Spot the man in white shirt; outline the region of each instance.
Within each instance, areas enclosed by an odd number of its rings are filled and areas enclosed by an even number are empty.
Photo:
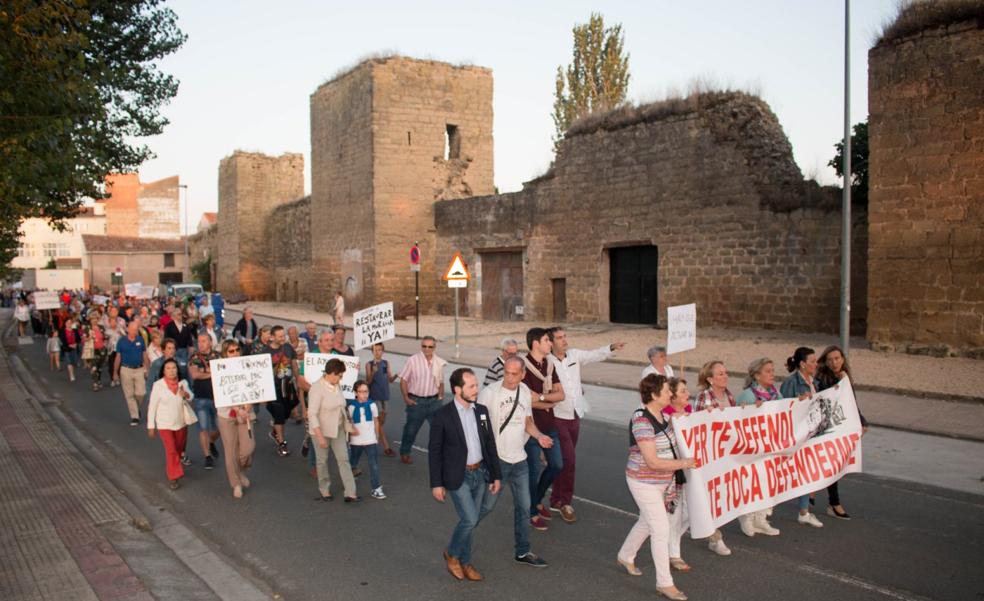
[[[525,372],[525,364],[520,357],[513,355],[504,360],[502,379],[485,387],[480,394],[477,402],[488,409],[501,467],[502,483],[509,483],[514,503],[514,530],[515,544],[514,561],[534,567],[547,567],[548,563],[530,551],[530,535],[529,508],[531,503],[525,445],[529,436],[536,438],[541,446],[549,449],[553,443],[551,437],[541,433],[533,423],[531,390],[522,382]],[[502,493],[485,496],[480,519],[493,509]]]
[[[547,329],[552,345],[550,359],[565,391],[565,399],[554,406],[554,417],[560,443],[563,462],[563,468],[553,481],[550,503],[551,510],[559,512],[566,523],[573,523],[577,520],[572,504],[574,489],[576,462],[575,450],[579,434],[580,418],[590,409],[584,397],[581,379],[581,367],[586,364],[603,361],[612,357],[614,352],[624,347],[624,342],[617,342],[592,350],[570,349],[564,328],[559,327]]]

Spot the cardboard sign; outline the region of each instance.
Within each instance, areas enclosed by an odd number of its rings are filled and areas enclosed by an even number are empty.
[[[307,352],[304,357],[304,377],[310,384],[323,377],[325,364],[332,359],[339,359],[347,366],[340,382],[343,396],[347,399],[354,399],[355,395],[353,385],[359,378],[360,361],[358,357],[352,357],[344,355]]]
[[[59,309],[61,305],[57,292],[49,291],[38,291],[33,293],[35,309],[42,310]]]
[[[125,296],[129,297],[133,297],[139,292],[142,287],[142,283],[136,282],[138,283],[128,283],[124,285]]]
[[[94,304],[105,305],[109,302],[109,298],[105,296],[101,295],[95,295],[92,297],[92,301]]]
[[[667,315],[668,330],[667,337],[667,354],[669,355],[689,350],[696,348],[696,304],[691,304],[667,308]]]
[[[386,302],[354,313],[354,349],[360,349],[369,347],[378,342],[383,342],[395,338],[395,320],[392,302]]]
[[[149,299],[153,297],[155,291],[155,287],[147,285],[143,285],[138,287],[135,292],[132,296],[136,299]]]
[[[807,400],[787,399],[765,402],[759,408],[752,405],[698,412],[672,420],[677,452],[683,457],[694,457],[698,467],[687,471],[684,488],[690,519],[692,537],[696,539],[710,536],[716,528],[744,514],[768,508],[826,487],[848,473],[861,471],[861,423],[850,382],[846,377],[835,387],[824,391]]]
[[[210,367],[212,378],[215,406],[219,408],[245,404],[252,404],[276,400],[276,393],[270,354],[264,354],[211,360]]]

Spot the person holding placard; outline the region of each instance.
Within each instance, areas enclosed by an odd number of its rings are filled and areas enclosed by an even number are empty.
[[[225,455],[225,465],[227,476],[234,498],[241,498],[244,490],[252,485],[246,473],[251,464],[255,446],[253,424],[255,416],[251,405],[239,405],[217,409],[218,425]],[[233,340],[223,341],[220,358],[238,357],[242,355],[240,342]]]
[[[187,426],[198,421],[188,403],[193,398],[186,381],[179,378],[178,363],[173,357],[164,361],[161,370],[161,378],[155,383],[151,393],[147,416],[148,437],[153,439],[158,431],[165,452],[166,472],[170,487],[173,491],[180,487],[180,479],[185,475],[181,459],[185,452],[187,437]]]
[[[764,402],[778,400],[782,397],[780,391],[775,385],[775,368],[772,359],[763,357],[755,360],[749,366],[744,390],[736,398],[736,406],[761,406]],[[758,533],[773,536],[779,535],[780,531],[772,526],[767,519],[771,511],[770,509],[762,509],[738,517],[742,532],[747,536],[751,537]]]
[[[674,372],[667,359],[666,346],[657,345],[649,348],[647,352],[647,357],[651,363],[642,370],[641,378],[645,378],[648,374],[654,374],[661,375],[667,378],[674,378]]]
[[[727,386],[728,382],[728,374],[725,364],[719,360],[711,360],[703,365],[698,375],[698,387],[701,391],[698,395],[693,405],[693,412],[705,410],[720,409],[735,406],[735,399]],[[719,555],[727,556],[732,553],[723,540],[723,533],[717,528],[714,533],[709,537],[708,548]]]
[[[685,601],[688,597],[674,585],[669,556],[670,515],[682,510],[678,503],[684,476],[682,470],[695,467],[695,458],[678,458],[680,454],[676,448],[671,420],[663,415],[662,409],[670,404],[671,395],[667,379],[661,375],[650,374],[640,382],[639,387],[643,408],[635,411],[630,422],[630,447],[625,471],[628,487],[639,508],[639,518],[628,534],[617,555],[617,562],[630,575],[641,577],[642,573],[634,563],[637,553],[646,540],[650,539],[651,553],[656,571],[658,592],[669,599]]]
[[[347,367],[341,360],[331,359],[325,364],[324,375],[312,384],[308,396],[308,428],[315,444],[316,464],[320,497],[315,500],[328,501],[334,500],[331,491],[331,478],[328,464],[329,454],[333,452],[343,483],[345,502],[357,502],[362,500],[357,494],[355,481],[351,468],[350,459],[346,441],[347,433],[354,429],[346,414],[346,401],[342,394],[340,383]]]
[[[786,368],[791,375],[784,380],[780,389],[783,398],[797,398],[802,401],[812,398],[817,392],[816,383],[814,379],[818,368],[818,362],[814,349],[807,347],[798,347],[786,361]],[[823,523],[810,512],[810,495],[806,494],[798,498],[798,504],[799,514],[797,520],[801,524],[817,528],[823,527]]]
[[[389,385],[396,380],[397,376],[392,374],[388,360],[382,358],[385,347],[381,341],[372,345],[373,359],[366,363],[366,378],[369,383],[370,398],[379,406],[379,417],[376,423],[377,436],[383,450],[383,455],[389,457],[397,455],[390,447],[383,428],[387,413],[387,404],[389,400]]]
[[[276,400],[269,402],[265,405],[273,420],[273,426],[268,436],[277,443],[277,454],[281,457],[287,457],[290,453],[284,433],[284,426],[293,409],[298,403],[297,393],[294,381],[294,374],[298,373],[296,353],[293,348],[288,344],[283,326],[277,325],[270,330],[270,341],[261,349],[260,353],[270,354],[271,358],[276,394]]]

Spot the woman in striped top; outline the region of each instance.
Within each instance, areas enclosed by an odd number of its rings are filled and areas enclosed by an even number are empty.
[[[626,470],[627,484],[640,510],[639,519],[628,534],[618,554],[617,561],[630,575],[638,576],[642,573],[634,564],[636,555],[646,538],[650,539],[651,551],[656,571],[658,592],[667,598],[682,601],[688,598],[673,585],[669,555],[670,515],[684,511],[679,502],[680,488],[674,477],[675,470],[694,468],[695,460],[691,458],[675,458],[680,454],[676,451],[670,420],[662,414],[662,409],[670,404],[671,394],[667,380],[663,375],[650,374],[640,382],[640,392],[643,408],[635,412],[630,423],[630,446]]]

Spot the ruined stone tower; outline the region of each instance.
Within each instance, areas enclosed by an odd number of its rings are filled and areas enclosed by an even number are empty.
[[[225,294],[243,293],[252,298],[275,298],[274,259],[270,249],[272,237],[289,233],[271,231],[270,219],[276,207],[302,197],[304,192],[303,154],[284,154],[278,157],[240,151],[221,160],[219,168],[219,223],[215,259],[218,288]]]
[[[350,308],[390,301],[413,302],[413,277],[409,269],[409,249],[418,240],[423,255],[420,281],[423,310],[447,294],[439,275],[444,266],[434,261],[435,235],[433,206],[436,201],[493,193],[492,72],[485,68],[398,57],[367,60],[319,87],[311,96],[311,158],[312,162],[311,225],[312,284],[317,309],[324,310],[330,305],[335,291],[342,290]]]

